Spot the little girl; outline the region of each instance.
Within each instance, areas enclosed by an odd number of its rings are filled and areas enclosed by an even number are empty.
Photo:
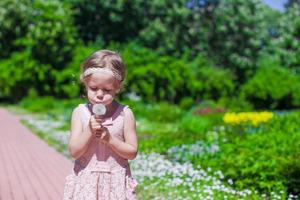
[[[121,58],[117,53],[107,50],[101,50],[94,53],[82,63],[81,80],[86,89],[88,102],[87,104],[79,104],[73,111],[71,123],[71,133],[69,143],[69,149],[71,156],[75,159],[74,170],[72,174],[66,177],[66,182],[64,192],[64,200],[115,200],[136,199],[135,190],[137,183],[131,175],[128,159],[134,159],[137,154],[137,140],[134,116],[131,109],[114,101],[114,97],[121,89],[125,76],[125,67]],[[93,113],[93,106],[96,104],[103,104],[106,109],[106,113],[102,116],[98,116]]]

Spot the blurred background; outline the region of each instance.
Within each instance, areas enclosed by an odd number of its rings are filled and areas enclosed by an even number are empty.
[[[155,0],[151,1],[135,0],[115,0],[111,1],[93,0],[0,0],[0,102],[2,106],[23,117],[23,122],[42,138],[68,157],[67,148],[67,137],[69,133],[69,123],[72,110],[78,103],[85,102],[83,88],[79,81],[80,63],[93,52],[103,48],[118,51],[124,59],[127,69],[127,75],[124,88],[117,100],[131,106],[136,116],[140,148],[140,156],[131,163],[134,173],[140,184],[138,194],[141,199],[299,199],[300,191],[300,40],[300,0],[294,0]]]

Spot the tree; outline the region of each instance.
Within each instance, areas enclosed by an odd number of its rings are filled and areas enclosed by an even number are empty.
[[[205,51],[207,47],[205,40],[207,40],[208,34],[207,28],[202,27],[211,25],[209,20],[203,20],[205,15],[209,18],[213,9],[217,4],[218,0],[206,0],[201,3],[197,1],[175,0],[169,0],[163,1],[157,0],[151,1],[133,0],[129,1],[125,0],[118,0],[113,3],[109,1],[70,0],[75,11],[75,23],[79,31],[79,34],[85,43],[98,41],[103,42],[105,45],[113,41],[122,43],[137,40],[140,45],[156,50],[161,54],[172,54],[178,56],[187,51],[193,56],[197,55],[201,51]]]
[[[288,8],[293,7],[295,3],[296,4],[300,4],[300,0],[289,0],[285,3],[285,7]]]
[[[2,0],[0,3],[0,19],[1,23],[0,34],[0,58],[7,58],[14,51],[23,49],[21,47],[15,44],[17,38],[23,37],[26,33],[28,29],[30,21],[29,18],[30,13],[32,13],[32,10],[30,6],[32,2],[31,0]]]
[[[146,8],[145,17],[149,24],[140,31],[138,40],[140,44],[149,48],[155,49],[161,54],[172,54],[178,56],[186,49],[192,44],[199,44],[195,37],[190,37],[196,33],[193,31],[193,27],[189,26],[191,21],[191,12],[186,5],[186,1],[182,0],[173,1],[169,0],[165,1],[153,1],[146,4]]]
[[[150,8],[148,13],[149,25],[140,31],[139,40],[142,45],[155,49],[162,54],[171,54],[180,57],[183,53],[188,55],[191,59],[200,54],[205,55],[209,47],[209,41],[212,39],[211,36],[215,28],[215,22],[214,12],[219,3],[219,0],[199,0],[201,1],[192,0],[186,1],[179,0],[175,1],[160,1],[155,4],[149,3],[148,7]],[[168,12],[161,12],[161,10],[165,10]]]
[[[263,39],[266,38],[267,32],[266,24],[264,22],[264,18],[266,6],[265,6],[258,0],[251,0],[247,1],[239,0],[226,0],[221,1],[215,12],[216,23],[215,30],[213,30],[209,45],[209,55],[217,62],[219,66],[225,67],[230,69],[237,75],[239,82],[244,82],[250,74],[251,76],[257,67],[256,61],[259,55],[259,53],[263,48]]]
[[[31,5],[32,11],[28,17],[30,21],[30,24],[27,31],[25,36],[17,40],[16,44],[24,47],[31,51],[33,58],[44,64],[51,64],[53,68],[60,69],[64,67],[66,63],[70,61],[72,56],[72,52],[75,46],[76,30],[73,24],[70,6],[66,3],[61,2],[57,0],[47,1],[37,0]]]
[[[67,0],[67,2],[70,2],[74,11],[74,18],[75,24],[78,30],[80,38],[86,43],[98,41],[103,42],[107,44],[112,41],[121,42],[126,42],[130,40],[135,39],[139,32],[146,24],[144,14],[147,8],[145,7],[146,1],[140,0],[119,0],[113,1],[85,0]]]
[[[279,31],[279,37],[274,40],[274,48],[277,52],[276,53],[279,57],[281,61],[282,66],[296,69],[299,68],[300,64],[300,8],[300,4],[295,4],[294,6],[289,8],[280,20]]]
[[[0,98],[12,99],[16,100],[25,96],[30,88],[34,88],[39,95],[61,95],[56,93],[54,85],[57,78],[56,74],[60,72],[72,58],[73,50],[75,46],[76,30],[72,23],[71,12],[69,5],[57,0],[46,1],[38,0],[33,1],[27,0],[22,0],[20,5],[11,0],[4,0],[9,9],[0,10],[0,17],[4,17],[3,29],[0,30],[1,46],[0,46],[2,58],[0,64]],[[16,5],[16,9],[9,7],[11,2],[16,3],[10,6]],[[8,52],[3,53],[4,49]]]

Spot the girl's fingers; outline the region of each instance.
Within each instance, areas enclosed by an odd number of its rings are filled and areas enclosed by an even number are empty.
[[[106,132],[105,130],[103,133],[102,131],[101,138],[102,139],[104,139],[107,133]]]
[[[102,137],[102,133],[99,131],[97,131],[96,130],[95,135],[97,138],[101,138]]]
[[[92,122],[98,121],[96,122],[102,122],[102,118],[98,116],[92,115],[90,119],[91,123]]]
[[[102,123],[102,119],[98,118],[100,119],[95,119],[96,122],[101,123]]]
[[[104,121],[100,118],[95,117],[97,116],[92,116],[91,118],[91,122],[93,123],[97,122],[95,123],[101,123]]]
[[[97,130],[101,130],[102,128],[102,126],[100,125],[95,125],[93,128]]]
[[[91,125],[93,127],[103,127],[101,123],[96,122],[92,122]]]
[[[103,118],[101,116],[93,115],[96,120],[101,120]]]

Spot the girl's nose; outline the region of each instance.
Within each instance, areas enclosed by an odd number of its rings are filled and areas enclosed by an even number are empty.
[[[100,88],[97,92],[97,97],[99,98],[103,98],[103,92]]]

